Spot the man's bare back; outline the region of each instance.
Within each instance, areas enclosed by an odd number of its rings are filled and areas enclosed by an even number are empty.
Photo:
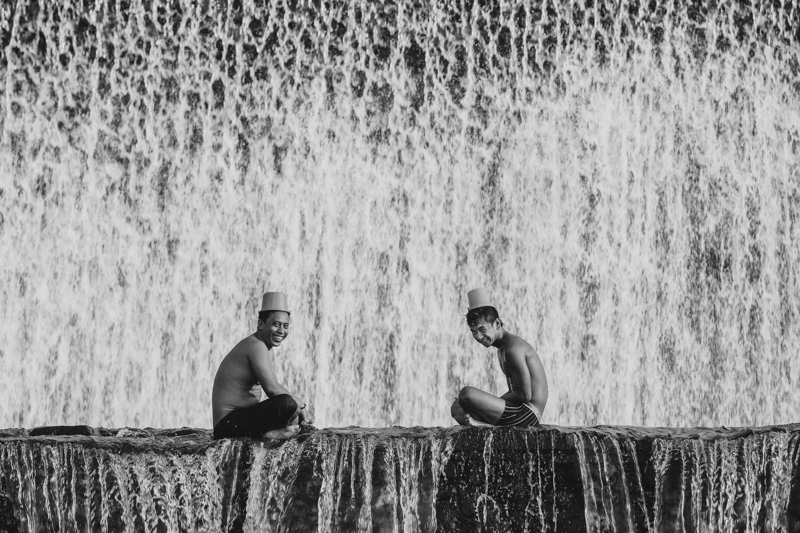
[[[544,411],[548,396],[548,388],[546,376],[543,365],[536,351],[527,341],[516,335],[505,331],[506,343],[504,347],[498,348],[497,353],[501,368],[506,377],[509,390],[502,398],[510,401],[529,402],[535,405],[540,413]],[[518,367],[523,366],[522,370],[527,371],[527,378],[519,378],[519,385],[514,385],[514,374],[506,370],[509,360]],[[508,394],[520,391],[521,394]],[[518,386],[522,389],[517,391]]]
[[[238,343],[226,356],[220,364],[216,375],[212,394],[213,420],[214,425],[232,411],[236,409],[250,407],[260,402],[262,397],[262,386],[257,376],[253,371],[249,361],[250,357],[258,357],[267,359],[272,364],[272,354],[267,350],[266,345],[252,334]]]

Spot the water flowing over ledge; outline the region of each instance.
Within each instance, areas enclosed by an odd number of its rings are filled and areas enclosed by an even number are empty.
[[[777,2],[433,2],[199,2],[188,0],[73,2],[18,0],[1,8],[0,108],[0,425],[21,427],[84,423],[96,426],[201,427],[209,423],[208,392],[221,357],[254,326],[258,294],[280,280],[296,305],[290,341],[277,366],[287,388],[311,403],[320,426],[447,425],[447,407],[464,383],[495,391],[504,383],[463,327],[464,294],[476,285],[491,287],[507,324],[539,350],[552,383],[547,417],[564,425],[743,426],[794,423],[800,399],[800,223],[800,2]]]
[[[0,531],[87,530],[130,531],[459,531],[797,531],[800,526],[800,484],[798,478],[798,440],[800,424],[755,428],[720,428],[668,429],[621,427],[568,428],[548,425],[536,430],[465,428],[351,428],[311,431],[289,441],[213,440],[207,430],[98,429],[82,426],[0,431]]]

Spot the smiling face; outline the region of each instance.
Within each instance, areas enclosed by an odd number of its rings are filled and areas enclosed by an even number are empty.
[[[279,346],[284,339],[288,336],[290,323],[290,318],[289,314],[283,311],[272,311],[262,318],[260,317],[258,321],[258,328],[259,336],[270,348]]]
[[[481,317],[469,326],[474,339],[479,343],[486,347],[491,346],[497,339],[500,335],[501,329],[501,324],[499,318],[489,322]]]

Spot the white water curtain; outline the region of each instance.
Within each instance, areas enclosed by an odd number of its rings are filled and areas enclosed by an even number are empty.
[[[184,1],[100,5],[22,0],[3,10],[4,52],[0,112],[0,427],[87,423],[96,426],[211,427],[210,392],[217,364],[237,341],[254,331],[262,291],[285,290],[293,307],[291,333],[277,357],[280,380],[312,405],[318,426],[449,425],[449,405],[463,384],[503,393],[504,382],[493,354],[472,341],[463,319],[468,289],[488,287],[509,329],[533,343],[549,375],[550,395],[543,422],[562,425],[764,425],[794,421],[800,396],[798,277],[800,255],[800,95],[798,91],[798,4],[690,9],[676,1],[649,10],[624,1],[568,9],[561,2],[472,4],[348,2],[199,5]]]

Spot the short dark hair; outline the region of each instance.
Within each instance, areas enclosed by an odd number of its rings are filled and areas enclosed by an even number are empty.
[[[481,318],[487,322],[492,323],[499,318],[499,314],[495,308],[491,306],[482,306],[468,311],[466,318],[467,324],[471,327],[475,326]]]
[[[258,312],[258,319],[264,322],[266,322],[271,313],[278,312],[287,312],[288,316],[290,313],[286,311],[276,310],[263,310]]]

